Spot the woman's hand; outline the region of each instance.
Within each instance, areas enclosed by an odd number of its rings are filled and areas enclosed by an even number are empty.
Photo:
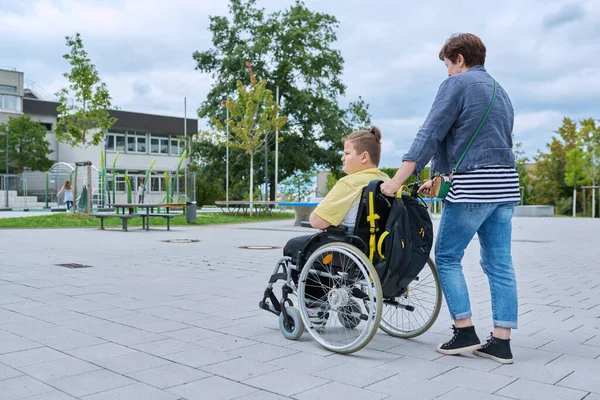
[[[383,194],[391,197],[395,196],[397,192],[400,188],[402,186],[403,182],[399,182],[395,179],[391,179],[391,180],[385,182],[381,184],[380,189]]]
[[[418,189],[418,193],[422,193],[428,196],[432,195],[431,194],[431,190],[433,181],[432,180],[428,180]]]

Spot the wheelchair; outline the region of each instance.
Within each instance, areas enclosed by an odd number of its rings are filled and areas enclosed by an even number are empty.
[[[365,225],[367,214],[363,192],[354,231],[351,235],[344,226],[330,227],[325,231],[308,236],[299,250],[286,254],[278,260],[259,304],[260,308],[278,315],[280,332],[289,340],[298,340],[306,329],[311,337],[325,348],[336,353],[349,354],[358,351],[368,344],[379,328],[393,337],[408,339],[421,335],[433,325],[440,311],[442,298],[441,288],[436,267],[430,257],[418,276],[405,288],[401,288],[399,297],[384,298],[378,272],[369,258],[369,229]],[[376,211],[380,211],[384,227],[387,214],[383,202],[375,202]],[[283,280],[281,300],[274,295],[274,284]],[[411,196],[418,198],[417,192],[418,186],[414,184],[409,187]],[[294,295],[298,301],[295,306],[289,295]],[[302,226],[311,227],[307,221]]]

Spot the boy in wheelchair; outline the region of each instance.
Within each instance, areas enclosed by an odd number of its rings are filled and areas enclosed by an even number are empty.
[[[431,243],[420,243],[421,231],[425,242],[433,236],[424,234],[431,231],[431,226],[410,224],[410,228],[417,227],[417,241],[406,237],[408,225],[402,225],[401,234],[390,228],[398,226],[397,221],[401,220],[405,224],[415,221],[414,215],[421,214],[432,225],[426,209],[417,199],[417,186],[400,200],[387,198],[379,193],[379,183],[390,178],[378,168],[381,149],[381,133],[375,126],[371,130],[354,132],[344,139],[343,169],[348,175],[339,180],[310,216],[310,226],[319,229],[319,233],[297,237],[288,241],[283,250],[283,256],[277,263],[258,306],[279,316],[279,327],[285,337],[292,340],[300,338],[306,326],[312,337],[327,349],[340,353],[351,353],[365,346],[379,328],[394,337],[409,338],[417,336],[428,330],[437,317],[441,303],[440,290],[434,264],[428,258]],[[426,257],[414,274],[393,274],[387,265],[391,262],[397,267],[416,265],[406,254],[413,250]],[[281,300],[274,294],[273,285],[283,279]],[[417,206],[418,213],[413,213],[409,222],[406,209]],[[295,307],[290,298],[291,293],[297,297],[298,302]],[[429,267],[421,274],[425,262]],[[401,252],[403,259],[396,259]],[[389,227],[386,221],[393,221]]]
[[[341,225],[345,227],[348,234],[353,234],[361,193],[371,180],[389,180],[388,175],[378,169],[381,152],[381,131],[376,127],[372,127],[370,131],[364,130],[356,131],[344,138],[344,153],[341,160],[343,164],[343,170],[347,175],[339,180],[311,214],[309,223],[312,227],[322,231],[329,227]],[[307,241],[312,235],[304,235],[290,240],[285,246],[283,252],[285,256],[295,257],[297,252],[303,248]]]
[[[341,160],[343,164],[343,170],[347,175],[339,180],[332,189],[318,205],[310,216],[310,225],[322,231],[327,230],[331,233],[344,233],[351,236],[354,232],[360,198],[363,190],[368,183],[374,180],[386,181],[390,179],[388,175],[378,169],[381,152],[381,132],[377,127],[373,127],[369,130],[360,130],[352,133],[343,139],[344,145],[344,152]],[[291,257],[294,262],[298,262],[297,257],[299,252],[306,247],[313,250],[329,241],[333,241],[332,237],[309,235],[305,235],[290,239],[283,249],[283,255]],[[323,327],[330,315],[316,307],[312,307],[307,309],[313,327]],[[323,289],[312,287],[308,295],[315,298],[320,298],[324,296]],[[310,246],[306,246],[311,237],[316,240]],[[305,249],[303,257],[305,259],[311,253]]]

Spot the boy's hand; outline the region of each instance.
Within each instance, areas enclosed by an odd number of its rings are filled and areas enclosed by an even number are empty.
[[[400,188],[402,186],[403,182],[398,182],[396,179],[392,179],[388,181],[381,184],[380,189],[383,194],[387,196],[395,196],[397,192]]]
[[[431,194],[431,190],[433,181],[432,180],[428,180],[418,189],[418,193],[422,193],[428,196],[432,195]]]

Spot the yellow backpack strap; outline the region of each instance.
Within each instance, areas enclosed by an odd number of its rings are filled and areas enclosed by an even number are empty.
[[[377,251],[382,260],[386,259],[382,251],[383,243],[385,239],[389,234],[389,232],[388,231],[384,231],[381,235],[378,242],[377,247]]]
[[[403,184],[397,192],[397,198],[401,198],[402,196],[402,192],[405,190],[407,194],[410,194],[410,190],[408,186],[404,185]]]
[[[375,213],[374,208],[374,194],[371,190],[368,194],[368,206],[369,212],[367,216],[367,220],[369,223],[370,230],[369,249],[369,258],[372,263],[373,259],[376,247],[376,220],[380,219],[379,215]]]

